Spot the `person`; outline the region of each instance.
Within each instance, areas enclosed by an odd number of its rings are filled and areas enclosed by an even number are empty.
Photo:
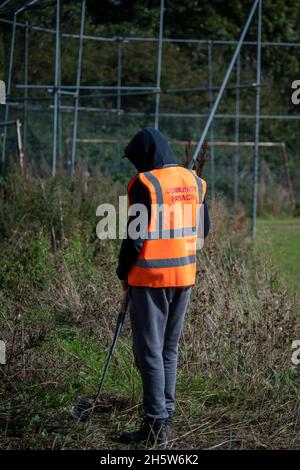
[[[147,216],[146,230],[140,227],[137,220],[141,211],[129,212],[127,227],[127,236],[123,239],[118,260],[117,275],[121,282],[123,289],[128,289],[130,318],[135,362],[141,374],[143,390],[143,405],[144,415],[139,429],[122,433],[118,439],[124,443],[147,441],[166,445],[170,437],[171,426],[175,407],[175,392],[178,350],[178,345],[189,300],[196,273],[196,243],[199,226],[203,229],[205,239],[209,230],[209,219],[207,205],[205,201],[206,182],[197,176],[195,172],[176,164],[168,143],[162,133],[152,128],[144,128],[135,136],[125,148],[125,156],[136,168],[138,173],[128,184],[128,196],[130,209],[137,204],[144,208]],[[181,211],[188,205],[191,210],[189,219],[186,223],[184,217],[171,216],[167,209],[174,205]],[[130,229],[133,225],[141,229],[137,236],[132,236]],[[203,217],[199,217],[198,208],[202,207]]]

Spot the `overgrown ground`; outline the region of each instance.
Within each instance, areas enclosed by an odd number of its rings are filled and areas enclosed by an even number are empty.
[[[128,317],[106,384],[100,407],[89,424],[78,424],[69,417],[69,411],[79,393],[93,397],[111,341],[121,293],[115,274],[118,241],[101,242],[95,237],[96,207],[102,202],[116,202],[118,194],[124,193],[124,187],[99,174],[89,178],[77,177],[72,180],[65,176],[38,178],[17,173],[1,181],[0,224],[1,243],[0,250],[0,324],[1,338],[7,343],[7,364],[1,367],[0,417],[1,421],[1,449],[107,449],[122,448],[116,439],[121,430],[134,427],[141,412],[141,384],[133,362]],[[293,368],[291,361],[291,342],[300,336],[295,295],[291,294],[262,245],[255,246],[248,235],[247,218],[241,213],[231,217],[222,203],[218,202],[211,210],[212,230],[204,250],[199,254],[198,275],[181,343],[177,395],[177,406],[172,447],[176,449],[211,448],[225,449],[280,448],[300,448],[299,427],[299,368]]]

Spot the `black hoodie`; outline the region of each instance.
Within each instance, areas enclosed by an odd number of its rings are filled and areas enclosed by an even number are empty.
[[[152,128],[145,128],[138,132],[126,147],[124,157],[128,158],[134,165],[139,173],[152,170],[156,168],[161,168],[167,165],[176,165],[172,152],[168,143],[164,136],[157,130]]]
[[[125,148],[125,153],[124,157],[128,158],[134,165],[139,173],[167,166],[177,166],[168,142],[165,138],[158,130],[151,128],[145,128],[138,132],[135,136]],[[136,261],[144,243],[144,239],[140,238],[134,240],[129,237],[128,232],[128,225],[138,216],[130,216],[128,220],[127,229],[127,238],[123,240],[120,251],[117,272],[119,279],[126,280],[131,267]],[[145,205],[148,211],[148,220],[150,220],[151,212],[151,203],[148,190],[141,182],[138,178],[134,182],[131,189],[131,204],[141,204]],[[209,230],[209,220],[207,206],[204,200],[204,236],[206,237]]]

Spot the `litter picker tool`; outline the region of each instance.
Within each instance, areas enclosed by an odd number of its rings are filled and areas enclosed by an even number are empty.
[[[114,354],[115,349],[121,332],[125,317],[128,305],[128,289],[124,293],[120,310],[118,315],[113,341],[109,353],[102,375],[99,387],[96,395],[94,399],[89,399],[84,396],[78,396],[76,405],[72,408],[71,413],[72,417],[79,421],[85,421],[90,418],[94,410],[97,405],[98,400],[102,392],[105,380],[110,363]]]

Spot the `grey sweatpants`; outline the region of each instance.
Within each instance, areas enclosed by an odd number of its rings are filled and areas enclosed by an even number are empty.
[[[191,287],[179,288],[159,288],[135,287],[129,286],[130,314],[133,342],[133,351],[136,364],[141,374],[143,389],[143,403],[144,413],[147,417],[158,419],[165,418],[175,409],[175,392],[178,350],[178,344],[181,334],[185,315],[191,292]]]

